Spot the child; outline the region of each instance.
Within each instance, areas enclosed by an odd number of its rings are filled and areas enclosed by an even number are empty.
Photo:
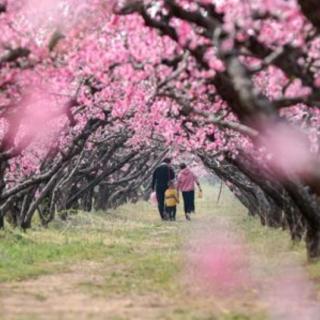
[[[174,221],[176,220],[176,206],[179,202],[178,193],[176,189],[175,190],[174,182],[170,180],[168,188],[165,192],[165,210],[169,217],[169,220]]]

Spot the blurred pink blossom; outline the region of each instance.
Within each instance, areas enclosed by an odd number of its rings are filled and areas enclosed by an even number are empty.
[[[308,171],[313,162],[313,157],[310,151],[310,143],[306,135],[297,128],[291,127],[286,124],[279,124],[268,128],[267,132],[261,140],[261,145],[265,147],[267,152],[270,163],[280,174],[285,173],[302,175],[307,174]]]
[[[188,269],[189,275],[200,287],[216,294],[229,295],[243,290],[250,283],[250,279],[248,270],[249,266],[246,250],[241,240],[233,237],[226,232],[219,231],[217,232],[204,235],[193,243],[193,248],[187,253],[187,264],[190,268]]]

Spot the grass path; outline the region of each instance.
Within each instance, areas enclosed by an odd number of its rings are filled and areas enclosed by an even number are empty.
[[[229,320],[268,319],[269,299],[270,294],[264,288],[268,286],[275,271],[286,271],[284,265],[305,270],[315,280],[319,275],[319,265],[304,267],[304,253],[301,246],[293,247],[285,233],[261,228],[257,222],[246,217],[244,208],[224,189],[220,205],[214,205],[218,190],[210,188],[205,193],[205,198],[198,202],[199,210],[191,223],[187,223],[180,212],[177,223],[159,223],[155,210],[146,203],[124,206],[109,214],[79,215],[72,218],[67,225],[56,222],[47,230],[35,229],[25,234],[14,231],[0,233],[0,319],[12,320],[51,319],[98,319],[123,320],[127,319],[202,320],[218,319]],[[220,296],[204,290],[194,279],[188,262],[187,257],[196,250],[198,238],[205,233],[213,233],[222,231],[238,235],[248,245],[250,272],[255,279],[240,295]]]

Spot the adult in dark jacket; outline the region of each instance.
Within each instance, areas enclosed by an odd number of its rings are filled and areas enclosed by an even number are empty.
[[[160,216],[162,220],[166,220],[166,215],[164,211],[165,192],[168,187],[168,183],[175,178],[175,174],[174,171],[170,165],[171,163],[171,159],[169,158],[165,158],[161,164],[156,168],[153,174],[152,185],[152,190],[156,192],[158,204],[158,208]]]

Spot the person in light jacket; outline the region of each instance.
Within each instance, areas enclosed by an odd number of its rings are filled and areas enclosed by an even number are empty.
[[[191,220],[190,215],[190,214],[195,212],[195,183],[198,187],[200,192],[202,191],[198,179],[190,169],[188,169],[185,163],[180,164],[180,166],[181,171],[178,176],[177,190],[182,192],[183,199],[184,205],[184,209],[185,215],[187,220]]]

